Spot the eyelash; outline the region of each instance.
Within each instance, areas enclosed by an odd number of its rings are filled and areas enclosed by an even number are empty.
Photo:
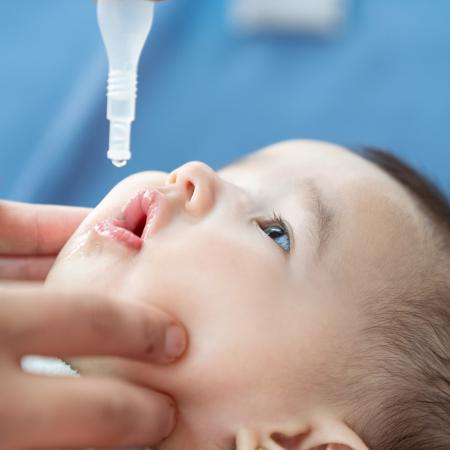
[[[259,221],[258,224],[262,231],[265,232],[266,229],[272,227],[277,227],[281,229],[285,233],[288,238],[289,242],[289,249],[287,250],[276,243],[276,245],[281,248],[284,252],[289,253],[290,249],[291,236],[290,235],[289,228],[284,220],[281,215],[274,211],[271,217]]]

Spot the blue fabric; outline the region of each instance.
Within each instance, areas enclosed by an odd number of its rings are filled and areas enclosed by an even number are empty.
[[[157,5],[154,26],[141,59],[137,117],[132,130],[133,159],[125,169],[115,169],[106,159],[108,132],[105,91],[107,67],[106,56],[97,26],[94,1],[24,0],[20,3],[4,0],[0,4],[0,144],[0,197],[25,201],[95,205],[113,185],[128,174],[147,169],[170,170],[191,159],[202,160],[216,168],[245,153],[279,140],[302,137],[328,140],[347,145],[371,144],[391,149],[436,180],[450,193],[450,2],[446,0],[353,0],[347,28],[337,37],[263,35],[241,36],[234,33],[226,21],[227,0],[171,0]]]

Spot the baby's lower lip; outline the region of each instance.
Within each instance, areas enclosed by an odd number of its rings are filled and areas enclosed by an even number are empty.
[[[118,242],[122,243],[135,250],[140,250],[143,242],[141,238],[125,228],[124,227],[124,222],[117,219],[109,219],[101,222],[95,225],[94,229],[99,235],[113,239]]]
[[[145,240],[149,238],[155,228],[156,223],[160,214],[160,198],[161,194],[155,190],[142,190],[133,196],[124,206],[120,217],[102,221],[94,226],[94,229],[99,235],[113,239],[117,242],[124,244],[135,250],[140,250]]]

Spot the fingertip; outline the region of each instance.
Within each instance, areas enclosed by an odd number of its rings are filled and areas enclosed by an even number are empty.
[[[169,361],[173,361],[181,357],[184,353],[186,349],[187,343],[187,335],[185,329],[181,325],[175,324],[170,324],[166,330],[165,337],[164,350],[165,348],[165,354]]]
[[[176,425],[178,414],[176,406],[174,401],[163,394],[158,394],[152,391],[148,396],[148,405],[152,413],[147,413],[141,410],[140,418],[135,422],[138,428],[135,436],[140,436],[132,442],[125,442],[122,444],[131,445],[146,445],[151,447],[159,444],[173,433]],[[155,415],[155,409],[157,412]]]
[[[175,427],[177,416],[177,411],[174,402],[170,401],[169,404],[169,410],[165,428],[164,435],[163,439],[166,439],[173,431]]]

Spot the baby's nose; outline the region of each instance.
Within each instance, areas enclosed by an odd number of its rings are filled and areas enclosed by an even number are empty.
[[[170,184],[175,184],[183,194],[185,199],[185,209],[190,213],[197,216],[204,215],[213,207],[219,184],[219,177],[213,169],[202,162],[194,161],[185,164],[172,172],[165,183]]]

